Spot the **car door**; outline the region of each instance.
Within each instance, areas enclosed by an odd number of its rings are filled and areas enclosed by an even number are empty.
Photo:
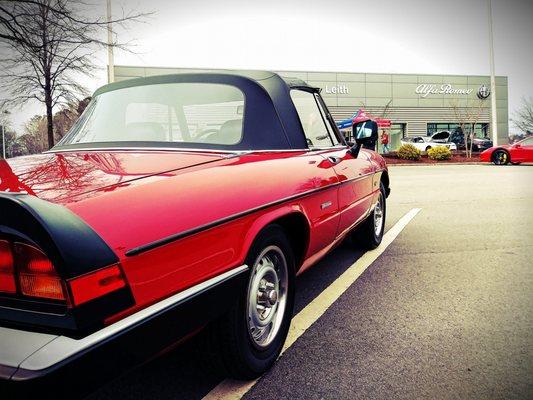
[[[364,151],[360,151],[356,158],[345,147],[341,149],[329,149],[323,154],[327,159],[331,163],[339,178],[338,202],[340,215],[337,237],[343,235],[366,216],[372,204],[372,190],[374,169]]]
[[[512,150],[511,161],[516,162],[533,162],[533,138],[528,138],[515,145]]]
[[[342,141],[340,133],[337,129],[320,96],[316,93],[299,90],[291,90],[291,96],[299,114],[310,151],[319,153],[325,160],[325,165],[334,169],[339,179],[338,192],[339,223],[337,231],[337,237],[343,234],[366,216],[371,206],[372,196],[372,176],[375,170],[363,150],[356,158],[348,151],[349,149]],[[328,207],[324,203],[322,207]]]

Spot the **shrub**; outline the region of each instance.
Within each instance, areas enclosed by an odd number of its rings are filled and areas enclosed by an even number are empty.
[[[438,146],[428,150],[428,156],[430,159],[437,160],[446,160],[450,159],[452,156],[452,154],[448,147],[442,146]]]
[[[411,144],[404,144],[399,148],[397,153],[399,158],[407,160],[419,160],[421,156],[421,152],[416,147]]]

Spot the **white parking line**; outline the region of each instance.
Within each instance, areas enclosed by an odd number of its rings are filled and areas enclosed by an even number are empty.
[[[418,208],[413,208],[407,213],[389,230],[385,233],[381,244],[378,248],[365,253],[328,287],[293,318],[286,342],[281,354],[282,354],[315,322],[321,317],[324,313],[363,273],[385,250],[396,238],[407,225],[417,214],[421,210]],[[239,381],[227,379],[218,385],[202,399],[207,400],[221,400],[240,399],[254,386],[257,380],[249,381]]]

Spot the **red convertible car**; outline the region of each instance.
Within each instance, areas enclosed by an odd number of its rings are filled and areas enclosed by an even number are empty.
[[[377,136],[377,124],[366,120],[355,126],[357,143],[345,143],[317,89],[299,80],[282,79],[274,73],[243,71],[170,75],[131,80],[107,85],[96,91],[90,104],[70,132],[49,152],[0,162],[0,382],[19,397],[31,389],[75,387],[82,392],[100,379],[115,376],[121,369],[141,363],[205,328],[208,342],[230,375],[244,380],[256,377],[271,367],[282,349],[292,317],[296,275],[310,267],[347,236],[366,248],[377,248],[383,236],[389,179],[385,162],[378,154],[360,147]]]
[[[486,162],[491,162],[497,165],[505,165],[509,163],[514,164],[529,163],[533,163],[533,137],[529,137],[511,145],[505,145],[489,148],[480,154],[480,160]]]

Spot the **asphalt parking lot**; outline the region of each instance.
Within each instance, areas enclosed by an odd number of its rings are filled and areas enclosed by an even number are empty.
[[[282,356],[272,370],[264,376],[243,396],[247,399],[276,399],[291,398],[316,399],[531,399],[533,394],[533,166],[446,165],[448,166],[390,167],[392,193],[388,201],[387,230],[412,208],[422,209],[385,251]],[[93,394],[89,399],[201,399],[225,378],[221,373],[206,370],[196,352],[195,340],[127,374]],[[298,279],[297,314],[358,259],[363,254],[346,242]]]

